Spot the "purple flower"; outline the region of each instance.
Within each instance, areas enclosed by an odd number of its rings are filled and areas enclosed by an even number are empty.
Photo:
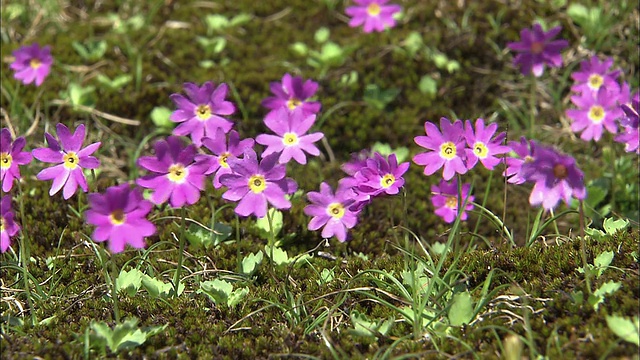
[[[404,184],[403,174],[408,170],[410,163],[406,162],[398,165],[396,155],[392,154],[388,156],[388,162],[380,153],[376,152],[373,159],[366,160],[366,166],[354,175],[358,185],[356,188],[357,192],[367,194],[371,196],[375,196],[384,192],[389,195],[397,194],[399,190]]]
[[[435,214],[443,218],[445,222],[452,223],[458,215],[458,202],[465,205],[460,218],[461,222],[467,219],[467,215],[466,211],[472,210],[475,206],[471,203],[474,201],[474,196],[469,195],[470,188],[470,184],[466,183],[461,186],[461,199],[458,198],[458,186],[457,179],[453,179],[450,183],[442,179],[438,185],[431,185],[432,198],[431,199],[432,203],[436,209]]]
[[[21,177],[20,170],[18,165],[24,165],[29,163],[32,159],[31,153],[22,151],[26,143],[24,137],[17,137],[13,143],[10,131],[6,128],[2,128],[0,135],[0,180],[2,183],[2,190],[5,192],[9,192],[12,188],[14,179],[20,179]]]
[[[89,191],[83,169],[94,169],[100,166],[100,162],[96,157],[91,156],[100,146],[100,142],[93,143],[82,149],[82,145],[84,141],[86,133],[84,124],[79,125],[72,135],[70,131],[65,125],[58,123],[56,128],[60,143],[50,133],[45,133],[45,138],[49,147],[34,149],[32,152],[33,157],[41,161],[49,163],[55,163],[59,165],[44,169],[37,174],[37,180],[53,180],[52,186],[49,193],[51,197],[64,187],[63,192],[63,199],[68,199],[76,192],[78,185],[85,192]]]
[[[533,24],[533,29],[523,29],[521,32],[521,41],[508,43],[507,47],[518,53],[513,60],[514,65],[520,65],[522,74],[527,75],[533,72],[536,77],[542,76],[544,69],[544,65],[546,64],[552,67],[561,67],[563,61],[560,53],[562,49],[568,46],[568,41],[564,40],[552,40],[555,36],[559,34],[562,28],[559,26],[551,29],[545,33],[539,23]]]
[[[640,119],[639,117],[640,109],[640,93],[636,92],[633,97],[631,103],[624,103],[620,106],[623,111],[624,115],[620,120],[621,125],[626,126],[634,127],[638,128]]]
[[[196,203],[200,197],[200,193],[204,188],[205,173],[210,165],[206,162],[194,162],[196,147],[192,144],[183,148],[182,142],[178,137],[170,136],[164,141],[155,142],[155,156],[146,156],[138,159],[139,166],[153,173],[142,177],[135,182],[139,185],[154,190],[150,200],[156,204],[161,204],[170,199],[171,206],[175,208]]]
[[[536,156],[534,160],[523,164],[523,170],[530,167],[532,171],[527,171],[528,175],[526,180],[535,183],[529,199],[531,205],[537,205],[541,204],[546,209],[553,209],[562,198],[568,205],[571,197],[581,200],[586,199],[586,189],[584,183],[584,176],[581,170],[577,166],[574,158],[570,156],[558,153],[555,149],[538,145],[536,149]]]
[[[485,128],[484,119],[478,118],[475,124],[475,131],[470,121],[468,119],[465,124],[465,136],[466,142],[469,148],[465,149],[468,169],[472,169],[476,164],[478,160],[488,169],[491,170],[502,161],[494,155],[506,154],[511,149],[507,146],[501,145],[506,136],[505,131],[492,138],[498,127],[497,123],[491,123]]]
[[[221,175],[220,182],[229,189],[223,194],[223,198],[230,201],[239,201],[234,212],[241,216],[248,216],[252,214],[259,218],[266,216],[268,203],[278,209],[287,209],[291,207],[291,203],[286,199],[285,195],[294,193],[297,189],[297,185],[293,179],[285,178],[285,165],[277,165],[278,154],[273,154],[264,157],[259,163],[256,153],[251,149],[246,149],[242,159],[229,159],[228,163],[233,173]]]
[[[600,62],[597,56],[592,56],[589,61],[582,61],[580,64],[580,70],[570,74],[576,83],[571,88],[572,91],[580,93],[583,92],[595,92],[597,93],[602,86],[606,87],[610,91],[618,92],[620,89],[617,79],[621,70],[609,71],[609,69],[613,63],[613,58],[607,58],[604,62]]]
[[[239,157],[243,155],[244,149],[251,148],[254,146],[254,139],[248,139],[240,140],[238,132],[232,129],[229,133],[228,146],[227,144],[226,135],[222,129],[217,129],[215,136],[211,138],[206,137],[202,139],[202,144],[215,155],[198,154],[195,158],[196,162],[204,161],[208,162],[209,167],[205,175],[215,174],[213,181],[213,187],[217,189],[223,186],[219,180],[220,176],[232,172],[227,162],[227,160]]]
[[[319,113],[321,106],[320,102],[313,101],[308,101],[316,92],[318,88],[318,83],[309,79],[305,81],[300,77],[293,77],[288,73],[283,76],[281,82],[270,82],[270,90],[276,96],[268,97],[261,102],[261,105],[271,110],[266,116],[266,119],[276,116],[276,109],[285,108],[290,111],[300,109],[305,117],[309,115]]]
[[[521,137],[519,142],[512,141],[508,143],[514,153],[515,152],[518,157],[508,157],[506,160],[506,168],[503,174],[503,176],[507,177],[507,182],[515,184],[520,184],[524,183],[529,175],[527,171],[532,169],[525,167],[523,172],[522,169],[523,164],[531,162],[535,159],[536,142],[528,140],[524,137]]]
[[[580,95],[575,95],[571,97],[571,102],[579,108],[566,110],[566,114],[572,121],[571,130],[575,132],[582,132],[580,138],[586,141],[592,140],[599,141],[602,136],[603,128],[612,133],[617,133],[617,125],[615,120],[621,116],[623,112],[618,104],[620,94],[602,86],[597,93],[591,92],[584,92]]]
[[[20,229],[19,225],[14,221],[14,214],[11,207],[11,195],[6,195],[1,197],[0,202],[0,252],[2,253],[6,252],[10,245],[10,237],[14,236]]]
[[[23,46],[13,52],[15,60],[10,66],[11,69],[15,71],[14,78],[21,81],[25,85],[35,82],[36,86],[40,86],[49,73],[53,60],[50,46],[46,46],[42,48],[36,43],[35,43],[30,46]]]
[[[372,157],[371,151],[368,149],[364,149],[356,153],[351,153],[351,159],[347,162],[342,165],[341,168],[344,172],[351,176],[352,176],[366,166],[366,160]]]
[[[353,228],[357,222],[357,213],[349,209],[354,202],[350,188],[339,185],[334,196],[330,186],[323,181],[320,185],[320,192],[308,192],[307,197],[311,203],[304,208],[304,213],[313,217],[308,224],[308,229],[314,231],[324,226],[321,235],[325,240],[335,235],[341,243],[347,240],[347,229]]]
[[[631,103],[632,104],[623,104],[621,107],[625,115],[620,120],[620,122],[623,127],[623,132],[614,138],[615,141],[625,144],[625,152],[633,152],[640,153],[640,148],[639,127],[640,123],[639,119],[640,105],[639,107],[640,94],[636,92]]]
[[[190,135],[193,142],[197,147],[201,147],[201,141],[203,137],[215,137],[216,129],[220,128],[226,133],[230,131],[233,125],[233,122],[219,115],[230,115],[235,112],[235,108],[231,102],[225,100],[228,89],[226,84],[221,84],[214,88],[213,82],[207,81],[200,87],[193,83],[184,83],[183,87],[188,97],[178,94],[172,94],[170,97],[176,105],[179,108],[171,114],[170,120],[181,123],[173,131],[173,135],[183,136]]]
[[[364,24],[363,30],[365,33],[369,33],[373,31],[381,32],[388,28],[393,28],[396,24],[394,14],[398,13],[402,10],[401,6],[394,4],[385,5],[389,0],[353,0],[358,5],[345,8],[345,13],[351,17],[349,24],[350,27],[356,27]]]
[[[425,131],[427,136],[417,136],[413,139],[418,145],[432,151],[421,153],[414,156],[413,160],[416,164],[425,166],[424,175],[432,175],[443,166],[443,179],[450,180],[455,173],[463,174],[467,172],[467,168],[463,162],[465,140],[463,134],[463,128],[462,121],[458,120],[452,124],[447,118],[442,117],[440,121],[442,132],[431,122],[425,122]]]
[[[97,242],[109,241],[108,246],[110,253],[116,253],[122,252],[127,244],[136,249],[145,248],[144,238],[155,234],[157,228],[145,217],[152,210],[153,204],[143,199],[142,193],[139,188],[131,189],[128,183],[122,185],[109,187],[104,195],[97,193],[88,194],[88,198],[90,209],[85,212],[87,223],[97,226],[92,235],[92,239]]]
[[[315,122],[315,114],[305,116],[302,111],[297,111],[289,112],[282,108],[276,110],[276,115],[270,118],[265,118],[265,125],[278,135],[261,134],[256,137],[256,142],[267,147],[261,156],[267,156],[273,153],[280,153],[279,159],[279,163],[283,164],[289,162],[292,158],[301,164],[306,164],[306,157],[304,151],[313,156],[320,155],[319,149],[313,144],[324,136],[321,132],[317,132],[306,135],[305,134]]]

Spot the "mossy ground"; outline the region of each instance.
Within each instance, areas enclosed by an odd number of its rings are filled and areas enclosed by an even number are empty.
[[[446,117],[466,119],[492,118],[509,131],[510,140],[526,134],[527,122],[513,116],[509,109],[528,111],[529,82],[510,66],[511,55],[502,48],[537,18],[564,26],[562,34],[572,45],[565,55],[566,68],[550,70],[538,83],[535,137],[575,155],[588,180],[611,168],[601,156],[601,144],[587,144],[577,139],[560,121],[569,90],[569,75],[592,50],[581,46],[581,31],[566,14],[566,8],[539,1],[501,2],[401,1],[406,15],[397,27],[384,33],[364,34],[346,25],[343,2],[319,1],[237,1],[201,2],[163,1],[79,2],[31,2],[17,18],[2,18],[2,106],[16,131],[23,135],[36,116],[40,123],[27,138],[28,150],[39,146],[44,132],[60,122],[70,125],[87,124],[90,141],[103,141],[99,156],[104,165],[93,186],[100,191],[113,184],[134,179],[134,155],[139,145],[144,155],[159,135],[141,145],[141,141],[155,129],[149,115],[155,106],[173,107],[168,95],[181,91],[182,82],[229,82],[238,92],[229,98],[239,106],[236,127],[244,138],[266,132],[260,101],[269,95],[269,82],[278,81],[287,72],[319,81],[323,111],[321,128],[336,159],[332,163],[327,151],[304,167],[296,164],[287,169],[305,191],[316,190],[323,179],[334,185],[341,176],[339,165],[355,152],[379,142],[408,147],[416,154],[413,137],[424,133],[423,122]],[[353,335],[349,313],[356,309],[374,320],[400,316],[370,297],[368,291],[349,291],[373,285],[353,278],[366,269],[380,269],[397,275],[406,268],[406,259],[396,247],[406,247],[404,227],[419,235],[423,243],[445,242],[449,227],[433,214],[428,192],[439,176],[425,177],[420,167],[412,166],[406,176],[406,193],[379,200],[366,209],[347,244],[331,240],[330,247],[319,249],[336,257],[335,261],[315,255],[306,266],[272,269],[264,262],[257,274],[238,283],[251,289],[247,299],[233,308],[215,305],[205,296],[195,292],[200,281],[224,277],[238,270],[238,257],[263,248],[265,242],[251,226],[253,220],[239,220],[240,240],[211,250],[188,248],[185,271],[187,291],[177,299],[153,300],[144,291],[133,297],[120,294],[121,316],[139,318],[141,326],[168,325],[165,330],[121,358],[258,358],[299,356],[367,358],[407,354],[423,357],[461,357],[496,358],[504,355],[503,341],[510,331],[534,342],[525,348],[525,356],[533,356],[531,349],[550,358],[627,358],[637,353],[638,348],[617,338],[606,325],[605,314],[638,315],[638,264],[630,254],[638,249],[638,230],[628,230],[602,242],[587,242],[588,263],[603,251],[615,251],[614,262],[593,287],[614,279],[623,286],[596,311],[588,305],[575,303],[569,294],[586,288],[584,277],[575,270],[582,265],[577,216],[569,215],[559,220],[561,239],[551,236],[529,248],[510,248],[487,219],[473,215],[462,227],[458,244],[467,250],[457,265],[465,275],[464,282],[476,300],[491,269],[498,269],[489,287],[496,295],[472,325],[452,329],[449,337],[413,338],[408,323],[397,322],[390,333],[377,339]],[[3,315],[2,358],[80,358],[84,353],[82,338],[92,320],[114,323],[102,270],[86,237],[92,232],[73,212],[87,202],[84,193],[64,202],[60,194],[48,197],[49,183],[35,181],[38,164],[23,169],[24,212],[20,219],[31,244],[30,274],[41,289],[35,309],[37,319],[54,318],[48,325],[21,327],[8,324],[8,317],[25,316],[26,302],[20,273],[8,266],[2,268]],[[503,179],[477,167],[464,178],[474,183],[476,198],[497,214],[513,232],[516,243],[523,245],[536,210],[528,205],[528,188],[509,186],[505,205]],[[596,51],[612,57],[634,89],[638,89],[637,68],[638,10],[630,5],[626,11],[607,3],[604,10],[612,19],[609,36]],[[51,44],[57,65],[42,87],[22,86],[17,90],[7,63],[11,53],[19,44]],[[142,268],[169,279],[177,261],[177,248],[171,233],[180,234],[179,220],[160,218],[181,213],[162,207],[152,215],[160,232],[148,240],[149,244],[165,242],[153,250]],[[330,29],[330,40],[349,50],[342,65],[329,67],[324,75],[289,48],[296,41],[318,49],[313,33],[322,26]],[[123,125],[52,103],[70,82],[96,86],[96,110],[141,122],[140,126]],[[284,232],[293,235],[283,246],[291,254],[299,254],[317,247],[320,234],[306,230],[305,199],[296,197],[284,220]],[[203,16],[216,13],[230,17],[243,12],[253,15],[251,21],[218,34],[228,42],[222,54],[208,55],[195,39],[208,33]],[[402,43],[414,30],[422,36],[425,45],[460,63],[460,70],[449,73],[423,55],[408,55]],[[367,84],[400,89],[399,95],[381,111],[365,103],[362,95]],[[90,39],[106,39],[109,48],[102,59],[92,62],[80,58],[70,43]],[[112,78],[124,72],[135,76],[133,81],[120,90],[111,90],[96,83],[98,73]],[[125,20],[143,14],[143,26],[118,32],[106,18],[111,13]],[[188,217],[207,224],[212,213],[205,199],[187,209]],[[416,89],[422,75],[438,78],[438,95],[427,96]],[[128,251],[113,258],[118,265],[139,263],[139,252]],[[236,227],[231,207],[218,212],[217,220]],[[327,268],[335,270],[335,280],[319,286],[318,273]],[[206,193],[218,209],[225,203],[209,184]],[[354,84],[342,84],[341,77],[356,71],[360,79]],[[218,64],[208,69],[198,65],[205,58]],[[470,234],[475,230],[486,242]],[[5,254],[3,266],[12,262]],[[367,254],[368,261],[354,254]],[[611,136],[602,141],[611,146]]]

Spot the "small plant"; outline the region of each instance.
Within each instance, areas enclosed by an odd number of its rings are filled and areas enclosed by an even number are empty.
[[[102,356],[107,355],[106,349],[108,348],[110,352],[115,354],[127,350],[131,350],[145,343],[147,339],[160,333],[166,329],[167,325],[138,328],[138,319],[132,318],[118,324],[112,329],[104,322],[92,321],[90,325],[91,333],[88,328],[83,340],[87,349],[95,349],[99,351]],[[85,356],[90,355],[85,352]]]

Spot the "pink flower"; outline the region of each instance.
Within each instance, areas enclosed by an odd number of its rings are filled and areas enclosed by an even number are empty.
[[[474,196],[469,195],[470,188],[470,184],[466,183],[461,186],[461,200],[458,196],[458,186],[457,179],[455,179],[450,183],[442,179],[438,185],[431,185],[431,191],[433,195],[431,199],[433,205],[436,207],[435,214],[443,218],[445,222],[452,223],[458,215],[458,203],[466,204],[460,218],[463,221],[467,219],[467,215],[466,211],[472,210],[475,206],[471,203],[474,201]]]
[[[206,161],[209,165],[209,169],[205,173],[205,175],[215,174],[213,181],[213,187],[217,189],[223,186],[219,180],[222,174],[228,174],[232,172],[228,164],[228,160],[238,158],[242,156],[245,149],[253,148],[254,144],[254,140],[250,138],[241,140],[237,131],[231,130],[228,135],[228,144],[227,146],[226,135],[222,129],[217,129],[216,135],[212,138],[206,137],[202,139],[203,146],[210,150],[215,155],[201,154],[195,156],[196,162]]]
[[[563,62],[561,53],[561,50],[568,46],[568,41],[564,40],[552,40],[559,34],[562,29],[560,26],[552,28],[548,32],[544,32],[541,25],[537,23],[533,25],[533,29],[523,29],[521,32],[521,41],[508,43],[507,47],[518,53],[513,60],[514,65],[519,65],[521,69],[522,74],[526,75],[533,73],[535,77],[540,77],[544,71],[544,66],[548,65],[552,67],[561,67]]]
[[[501,145],[506,136],[505,132],[500,133],[493,138],[498,126],[495,122],[490,124],[485,128],[484,119],[477,119],[475,125],[475,131],[468,119],[465,124],[465,139],[469,147],[465,150],[467,157],[467,166],[469,170],[474,167],[478,160],[488,169],[491,170],[502,161],[494,155],[504,154],[510,151],[510,147]]]
[[[617,133],[617,125],[616,120],[622,116],[623,112],[618,103],[621,93],[602,86],[596,93],[590,91],[584,92],[580,95],[575,95],[571,97],[571,102],[579,108],[566,110],[566,114],[572,121],[571,130],[575,132],[582,132],[580,139],[587,141],[592,140],[599,141],[602,136],[603,128],[612,133]]]
[[[309,79],[303,81],[302,77],[293,77],[288,73],[283,76],[281,82],[270,82],[270,90],[275,96],[268,97],[262,101],[261,105],[271,110],[264,119],[269,119],[275,116],[278,109],[284,108],[291,112],[295,110],[301,110],[305,117],[319,112],[321,107],[320,103],[316,101],[309,101],[309,98],[313,97],[318,88],[318,83]]]
[[[412,158],[416,164],[425,166],[424,175],[431,175],[441,168],[443,168],[443,179],[449,180],[457,173],[462,174],[466,173],[468,169],[463,160],[465,156],[464,149],[465,140],[462,121],[458,120],[452,124],[447,118],[442,117],[440,122],[442,133],[432,122],[425,122],[425,131],[427,136],[418,136],[413,139],[418,145],[432,151],[417,154]]]
[[[330,186],[323,181],[320,186],[320,192],[308,192],[307,197],[311,203],[304,208],[304,213],[313,217],[308,225],[308,229],[314,231],[324,226],[321,234],[323,238],[327,239],[334,236],[341,242],[347,241],[347,230],[353,228],[358,221],[357,216],[358,212],[350,210],[350,206],[354,203],[353,194],[350,187],[338,186],[335,196]]]
[[[32,159],[31,153],[22,151],[26,143],[24,137],[18,137],[12,142],[10,131],[6,128],[2,128],[0,135],[0,180],[2,183],[2,190],[5,192],[9,192],[12,188],[14,179],[20,179],[21,177],[19,165],[24,165],[29,163]]]
[[[42,48],[36,43],[29,46],[23,46],[13,52],[15,60],[10,66],[11,69],[15,71],[14,78],[20,80],[23,84],[27,85],[35,81],[35,86],[40,86],[48,75],[54,58],[51,55],[51,49],[49,45]]]
[[[345,8],[345,13],[351,17],[349,24],[350,27],[356,27],[364,24],[363,30],[365,33],[369,33],[373,31],[381,32],[388,28],[393,28],[396,24],[394,17],[393,19],[394,14],[398,13],[402,10],[401,6],[394,4],[385,5],[389,0],[353,0],[358,5]]]
[[[2,253],[6,252],[10,245],[10,238],[16,234],[20,229],[19,225],[15,222],[14,218],[14,214],[11,207],[11,195],[6,195],[1,197],[0,202],[0,252]]]

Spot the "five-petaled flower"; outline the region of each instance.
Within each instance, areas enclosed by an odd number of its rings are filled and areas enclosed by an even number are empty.
[[[480,118],[475,121],[475,131],[469,119],[465,123],[465,131],[464,135],[468,146],[466,150],[467,168],[472,169],[476,164],[478,160],[489,170],[493,170],[496,165],[502,160],[494,155],[507,154],[511,149],[507,146],[501,145],[506,136],[505,132],[500,133],[493,138],[498,126],[496,123],[491,123],[485,128],[484,120]]]
[[[8,128],[2,128],[0,135],[0,181],[2,184],[2,190],[5,192],[9,192],[12,188],[14,179],[20,179],[21,177],[19,165],[24,165],[29,163],[32,159],[31,153],[22,151],[26,143],[24,137],[19,137],[12,141],[11,133]]]
[[[507,47],[518,53],[513,60],[514,65],[520,65],[521,72],[525,75],[532,73],[538,78],[543,74],[545,64],[554,67],[561,67],[563,62],[561,53],[561,50],[568,46],[568,41],[564,40],[553,40],[560,32],[562,28],[559,26],[553,28],[546,32],[542,29],[541,24],[535,23],[532,30],[528,29],[521,30],[521,41],[508,43]]]
[[[367,165],[354,174],[356,182],[355,190],[359,193],[363,193],[372,196],[376,196],[382,193],[393,195],[397,194],[404,183],[403,175],[408,169],[411,163],[405,162],[398,165],[396,155],[391,153],[386,160],[380,153],[376,152],[374,158],[365,160]]]
[[[49,73],[53,62],[50,46],[40,47],[36,42],[30,46],[23,46],[13,52],[15,60],[10,66],[11,69],[15,71],[14,78],[20,80],[23,84],[27,85],[35,81],[35,86],[40,86]]]
[[[109,241],[108,246],[110,253],[117,253],[122,252],[127,244],[136,249],[145,248],[144,238],[155,234],[157,228],[146,217],[153,207],[152,203],[143,199],[142,193],[139,188],[131,189],[128,183],[107,188],[105,194],[93,193],[88,195],[90,209],[85,212],[87,223],[96,226],[91,238],[97,242]]]
[[[94,169],[100,166],[100,162],[96,157],[91,156],[99,147],[101,143],[97,142],[82,148],[86,133],[84,124],[79,125],[72,135],[70,131],[65,125],[57,123],[56,128],[60,143],[50,133],[45,133],[45,138],[49,147],[34,149],[32,152],[33,157],[43,162],[59,164],[40,171],[37,175],[37,179],[42,180],[53,180],[52,186],[49,193],[51,196],[57,193],[64,185],[63,194],[63,199],[68,199],[76,192],[78,185],[84,192],[88,192],[88,185],[82,169]]]
[[[431,185],[432,198],[431,199],[432,203],[436,209],[435,214],[441,217],[446,223],[452,223],[458,215],[458,208],[459,204],[463,204],[463,209],[460,215],[460,220],[463,221],[467,219],[467,215],[466,211],[471,211],[474,207],[473,202],[475,196],[469,195],[470,189],[470,184],[468,183],[462,184],[460,190],[460,197],[458,186],[457,179],[453,179],[450,183],[442,179],[438,185]]]
[[[639,115],[640,109],[640,93],[636,92],[633,97],[630,104],[628,103],[621,105],[624,115],[619,119],[620,123],[623,127],[623,132],[614,138],[615,141],[625,144],[625,152],[633,152],[640,153],[639,127],[640,123]]]
[[[354,203],[353,194],[351,188],[339,185],[334,195],[330,186],[323,181],[320,185],[320,192],[308,192],[307,197],[311,203],[304,208],[304,213],[312,217],[308,225],[308,229],[314,231],[324,226],[321,236],[326,239],[335,236],[341,243],[347,240],[347,230],[352,228],[356,225],[358,212],[350,210],[350,206]]]
[[[598,57],[594,55],[587,61],[582,61],[580,64],[580,70],[571,74],[572,79],[574,79],[575,83],[571,88],[572,91],[579,93],[585,92],[585,91],[597,93],[602,86],[606,87],[609,91],[618,92],[620,89],[617,79],[621,71],[619,70],[609,71],[609,69],[613,63],[613,58],[608,58],[602,62],[599,61]]]
[[[416,164],[425,166],[424,175],[431,175],[443,166],[443,179],[449,180],[457,173],[462,174],[466,173],[468,169],[463,160],[465,156],[464,149],[465,139],[463,135],[464,131],[462,121],[458,120],[452,124],[447,118],[442,117],[440,122],[442,133],[432,122],[425,122],[425,128],[426,136],[418,136],[413,139],[418,145],[432,151],[417,154],[412,158]]]
[[[596,93],[590,91],[584,92],[580,95],[575,95],[571,97],[571,102],[579,108],[566,110],[566,116],[572,120],[571,130],[575,132],[582,132],[580,138],[586,141],[592,140],[599,141],[603,133],[603,128],[612,133],[617,133],[617,128],[616,119],[622,116],[623,112],[618,103],[620,97],[623,93],[603,87],[601,87]]]
[[[262,154],[263,157],[275,153],[279,153],[279,163],[283,164],[289,162],[292,158],[301,164],[306,164],[306,159],[305,152],[312,156],[316,156],[320,154],[319,149],[313,144],[324,136],[321,132],[306,134],[315,121],[315,114],[305,115],[301,110],[290,112],[282,108],[276,110],[276,115],[270,118],[264,118],[265,125],[278,135],[261,134],[256,137],[256,142],[267,147]]]
[[[173,131],[173,135],[183,136],[190,135],[193,142],[197,147],[201,146],[202,137],[215,137],[216,129],[220,128],[226,133],[230,131],[233,125],[233,122],[219,115],[230,115],[234,113],[235,109],[234,105],[230,102],[225,100],[228,90],[227,85],[223,83],[216,87],[209,81],[204,83],[201,87],[193,83],[186,82],[183,87],[187,95],[186,97],[180,94],[172,94],[170,97],[176,105],[178,109],[173,112],[170,116],[170,120],[181,123]]]
[[[381,32],[388,28],[393,28],[396,24],[394,15],[402,10],[401,6],[394,4],[387,4],[388,0],[353,0],[358,5],[346,7],[345,13],[351,17],[349,24],[350,27],[356,27],[364,24],[363,29],[364,33],[369,33],[373,31]]]
[[[195,159],[197,162],[204,161],[208,162],[209,167],[205,175],[215,174],[213,180],[213,186],[217,189],[223,186],[219,180],[221,175],[230,173],[232,172],[227,161],[234,158],[241,157],[245,149],[254,147],[254,140],[250,138],[241,140],[237,131],[231,130],[228,135],[228,144],[227,146],[226,134],[219,128],[213,138],[204,137],[202,141],[203,146],[211,151],[214,155],[202,154],[196,155]]]
[[[294,193],[297,189],[297,183],[292,179],[286,177],[286,165],[278,165],[278,154],[272,154],[264,157],[258,162],[257,154],[251,149],[246,149],[242,159],[229,159],[228,163],[233,173],[221,175],[220,182],[229,189],[221,196],[226,200],[239,202],[235,209],[236,214],[247,217],[252,214],[259,218],[266,216],[268,203],[278,209],[289,209],[292,205],[285,195]]]
[[[6,195],[1,197],[0,202],[0,252],[2,253],[6,252],[10,245],[10,238],[16,234],[20,229],[19,225],[15,222],[14,218],[14,214],[11,207],[11,195]]]
[[[269,119],[275,116],[277,110],[284,108],[289,111],[302,110],[304,116],[315,114],[319,112],[321,107],[320,103],[316,101],[308,101],[316,92],[318,88],[318,83],[308,79],[304,81],[302,77],[293,77],[288,73],[283,76],[281,82],[270,82],[270,90],[275,96],[268,97],[262,101],[261,105],[271,110],[264,118]]]
[[[200,199],[200,193],[204,188],[205,173],[210,165],[205,161],[194,162],[197,149],[193,144],[183,148],[182,142],[177,136],[170,136],[165,140],[161,140],[155,143],[155,156],[139,157],[138,165],[152,173],[138,179],[136,183],[145,188],[154,189],[150,199],[154,204],[161,204],[169,200],[172,207],[181,207],[187,204],[192,205]]]

